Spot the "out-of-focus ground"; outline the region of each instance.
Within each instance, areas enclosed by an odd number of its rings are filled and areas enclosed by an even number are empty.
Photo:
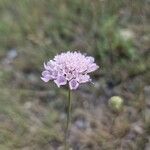
[[[67,101],[67,89],[63,88],[59,89],[52,83],[46,84],[39,79],[43,68],[43,62],[51,58],[56,54],[65,50],[79,50],[84,53],[94,56],[100,69],[93,74],[94,85],[88,84],[81,86],[80,89],[72,93],[73,108],[72,113],[72,122],[69,141],[73,150],[150,150],[150,21],[150,0],[58,0],[0,0],[0,150],[61,150],[63,145],[64,127],[66,121],[65,104]],[[124,100],[124,106],[122,111],[118,113],[113,112],[108,105],[108,101],[114,95],[121,96]]]

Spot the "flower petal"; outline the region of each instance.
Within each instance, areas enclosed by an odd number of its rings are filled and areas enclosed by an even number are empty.
[[[51,60],[47,62],[47,66],[49,66],[52,70],[55,66],[55,62],[52,60]]]
[[[53,79],[56,79],[58,76],[58,71],[57,70],[53,70],[52,75],[51,75]]]
[[[86,74],[84,75],[79,75],[77,79],[79,83],[85,83],[91,81],[90,76]]]
[[[85,72],[87,70],[87,66],[83,66],[78,68],[78,72],[81,73]]]
[[[88,68],[86,72],[89,73],[94,71],[98,69],[100,67],[94,63],[92,63]]]
[[[44,67],[46,70],[50,70],[51,68],[49,65],[45,64],[45,61],[44,63]]]
[[[78,88],[79,84],[76,79],[73,79],[69,82],[69,86],[71,90],[74,90]]]
[[[41,79],[45,82],[47,82],[51,79],[49,78],[45,77],[41,77]]]
[[[61,87],[59,86],[63,85],[67,84],[67,81],[65,77],[63,76],[58,76],[56,80],[53,81],[58,85],[56,86]]]
[[[73,75],[71,73],[67,73],[66,76],[66,78],[69,82],[73,77]]]
[[[52,75],[52,71],[50,71],[46,70],[42,72],[42,76],[51,75]]]
[[[89,56],[87,56],[86,59],[87,59],[89,63],[93,63],[95,61],[93,57]]]

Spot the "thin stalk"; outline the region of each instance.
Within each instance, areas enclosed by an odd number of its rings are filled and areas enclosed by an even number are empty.
[[[67,139],[69,131],[69,127],[71,119],[71,91],[69,87],[68,94],[68,104],[67,108],[68,106],[67,111],[67,121],[65,133],[65,142],[64,140],[65,146],[65,150],[69,150],[69,144],[67,143]]]

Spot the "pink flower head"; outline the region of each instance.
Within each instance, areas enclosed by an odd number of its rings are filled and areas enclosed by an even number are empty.
[[[91,81],[89,74],[90,73],[98,69],[99,68],[97,64],[94,62],[94,58],[89,56],[84,55],[79,52],[69,52],[71,51],[64,53],[59,54],[61,55],[56,55],[53,60],[48,61],[46,65],[44,62],[44,69],[46,69],[42,72],[42,76],[41,78],[44,82],[48,82],[49,80],[53,80],[59,88],[62,84],[63,85],[69,84],[70,89],[73,90],[77,89],[79,85],[79,84],[89,82]]]

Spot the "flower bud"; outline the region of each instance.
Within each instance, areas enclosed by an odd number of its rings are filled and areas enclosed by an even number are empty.
[[[110,98],[108,104],[111,109],[116,112],[120,112],[122,110],[123,106],[123,99],[121,97],[117,96],[114,96]]]

